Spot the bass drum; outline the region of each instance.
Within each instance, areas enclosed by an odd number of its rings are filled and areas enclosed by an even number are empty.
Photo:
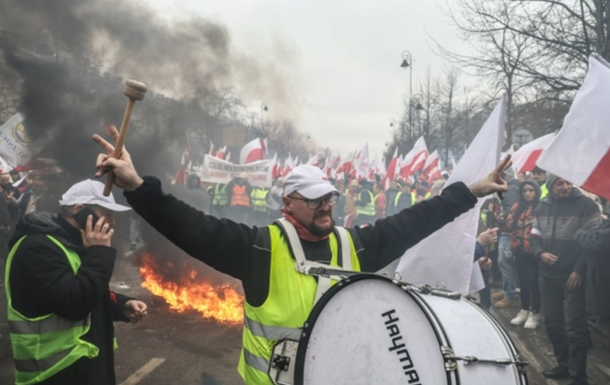
[[[305,325],[296,355],[295,385],[351,384],[414,384],[437,385],[442,384],[499,385],[528,384],[524,368],[527,363],[522,360],[504,329],[487,311],[472,301],[456,293],[409,285],[371,274],[359,274],[343,280],[336,284],[318,301]]]

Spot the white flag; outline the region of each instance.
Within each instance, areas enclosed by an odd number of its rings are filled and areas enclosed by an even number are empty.
[[[465,294],[481,289],[483,282],[479,269],[473,269],[473,261],[479,212],[484,201],[481,197],[475,207],[462,215],[408,250],[399,262],[397,270],[401,275],[404,281],[414,284],[428,284],[434,286],[442,282],[447,289]],[[448,180],[447,185],[461,180],[467,185],[471,185],[491,172],[498,165],[504,132],[505,95],[504,95],[473,141]],[[473,277],[476,284],[470,285]]]

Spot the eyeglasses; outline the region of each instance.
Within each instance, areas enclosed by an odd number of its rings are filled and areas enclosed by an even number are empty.
[[[307,203],[307,207],[312,210],[316,210],[322,206],[322,203],[326,203],[329,206],[334,206],[338,203],[339,194],[333,192],[332,194],[324,196],[320,198],[314,199],[309,199],[292,196],[287,196],[290,198],[303,201]]]

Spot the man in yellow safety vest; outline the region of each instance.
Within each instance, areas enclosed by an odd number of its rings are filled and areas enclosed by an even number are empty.
[[[119,159],[111,158],[115,146],[98,135],[93,138],[108,155],[100,154],[96,162],[96,177],[100,177],[110,169],[116,175],[116,184],[122,187],[129,204],[148,222],[171,241],[198,259],[218,270],[241,280],[245,292],[243,342],[238,370],[246,384],[273,384],[268,373],[274,344],[285,339],[298,339],[315,302],[329,286],[329,279],[299,267],[317,263],[336,268],[345,267],[353,271],[376,272],[401,256],[407,249],[476,205],[477,198],[496,192],[506,191],[507,185],[499,176],[509,163],[508,159],[503,161],[491,174],[469,187],[460,182],[447,186],[442,194],[392,216],[379,220],[375,224],[346,229],[335,225],[331,214],[340,194],[330,183],[326,174],[314,166],[302,165],[293,169],[284,179],[282,218],[267,226],[251,227],[225,219],[219,219],[198,211],[171,195],[163,193],[160,179],[153,177],[140,177],[134,167],[126,148]],[[114,141],[118,136],[118,131],[112,126],[111,131]]]
[[[15,370],[16,385],[43,384],[47,385],[64,384],[97,384],[112,385],[116,383],[113,365],[113,349],[117,347],[114,338],[113,320],[138,322],[146,314],[147,306],[142,302],[110,291],[109,286],[117,251],[110,246],[114,230],[113,212],[130,210],[127,206],[116,204],[112,195],[103,196],[104,185],[98,181],[86,180],[72,186],[60,199],[61,215],[37,211],[26,215],[18,225],[10,244],[11,250],[7,259],[5,284],[8,308],[7,312]]]

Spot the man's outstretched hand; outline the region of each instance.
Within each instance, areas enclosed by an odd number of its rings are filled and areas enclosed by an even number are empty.
[[[123,148],[121,157],[117,159],[110,156],[114,151],[114,146],[99,135],[95,134],[92,139],[104,149],[105,153],[99,154],[96,161],[96,170],[95,177],[100,178],[111,169],[115,175],[115,185],[128,191],[132,191],[138,188],[144,182],[138,174],[134,167],[127,149]],[[110,126],[110,133],[116,143],[119,133],[115,126]]]
[[[489,174],[469,187],[470,191],[477,197],[484,197],[493,193],[497,193],[502,200],[502,193],[508,191],[508,184],[501,176],[503,172],[513,165],[510,159],[510,155],[507,155],[493,171]]]

